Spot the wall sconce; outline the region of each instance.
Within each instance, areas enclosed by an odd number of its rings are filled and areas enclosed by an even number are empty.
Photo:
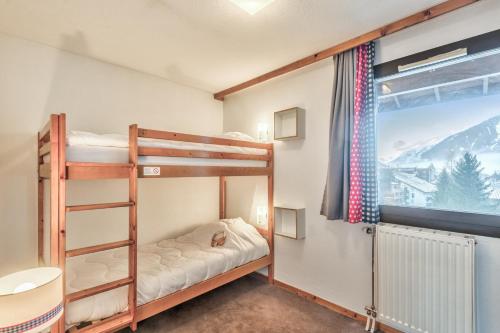
[[[269,140],[269,125],[266,123],[259,123],[257,128],[258,134],[258,141],[261,142],[268,142]]]
[[[258,206],[257,209],[257,225],[264,226],[262,225],[267,225],[268,215],[267,206]]]

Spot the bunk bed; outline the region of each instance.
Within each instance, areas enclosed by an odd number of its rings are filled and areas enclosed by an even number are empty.
[[[121,292],[127,288],[124,305],[105,318],[100,318],[85,326],[71,327],[70,331],[93,332],[111,332],[128,326],[135,331],[138,322],[232,281],[263,268],[268,267],[268,279],[271,284],[274,278],[273,163],[273,145],[232,138],[202,136],[140,128],[136,125],[130,125],[128,138],[113,136],[96,136],[89,133],[71,133],[67,135],[65,114],[54,114],[38,134],[38,251],[40,263],[46,255],[51,258],[48,265],[61,267],[65,280],[68,272],[74,275],[75,267],[67,267],[67,261],[82,256],[94,258],[104,250],[118,258],[121,266],[129,267],[124,277],[95,286],[78,290],[71,288],[65,294],[65,307],[73,303],[84,304],[83,300],[107,293]],[[138,258],[162,249],[154,249],[154,244],[137,247],[137,190],[138,178],[161,178],[166,177],[219,177],[219,216],[221,220],[174,240],[165,240],[161,247],[179,248],[192,246],[193,233],[203,232],[204,228],[226,231],[236,238],[246,239],[247,244],[252,244],[243,259],[234,254],[236,247],[232,249],[234,258],[201,278],[195,279],[152,297],[142,297],[139,306],[137,301],[138,283]],[[68,250],[66,246],[66,215],[71,212],[116,208],[129,207],[129,238],[121,241]],[[226,219],[226,180],[227,176],[266,176],[268,181],[268,229],[249,227],[240,219]],[[99,179],[128,179],[129,200],[124,202],[92,203],[77,205],[66,205],[66,181],[71,180],[95,180]],[[50,249],[44,254],[44,188],[47,184],[50,188],[49,203],[49,227]],[[67,328],[64,315],[52,329],[53,333],[63,333]],[[229,256],[219,248],[212,251],[220,256]],[[259,243],[259,237],[265,239],[266,247]]]

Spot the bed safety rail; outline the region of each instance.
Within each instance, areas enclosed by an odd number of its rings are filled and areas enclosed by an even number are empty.
[[[272,172],[272,168],[268,167],[238,167],[216,166],[171,166],[162,165],[154,167],[150,166],[138,165],[138,177],[143,178],[179,177],[197,177],[230,176],[269,176]],[[151,173],[151,168],[157,170]]]
[[[218,166],[178,166],[164,165],[152,166],[138,165],[138,178],[180,177],[242,176],[268,176],[272,174],[273,150],[272,144],[196,135],[165,131],[138,128],[138,137],[162,140],[177,141],[215,145],[248,148],[268,150],[266,154],[252,154],[220,152],[216,152],[203,150],[163,148],[153,147],[137,147],[138,156],[152,156],[173,157],[194,158],[217,159],[244,160],[266,161],[266,167],[240,167]]]
[[[245,147],[249,148],[272,149],[273,145],[269,143],[265,143],[246,141],[215,137],[195,135],[175,132],[154,130],[149,129],[139,128],[138,131],[138,136],[145,138],[159,139],[175,141],[179,141],[197,143],[231,146]]]
[[[130,324],[134,319],[134,315],[129,309],[128,311],[120,313],[106,319],[93,323],[92,324],[79,329],[78,330],[74,329],[73,332],[84,333],[101,333],[114,332],[118,330],[126,327],[130,325]]]
[[[66,169],[67,179],[78,180],[105,179],[111,179],[128,178],[130,173],[130,169],[134,166],[129,163],[101,163],[79,162],[66,162]]]

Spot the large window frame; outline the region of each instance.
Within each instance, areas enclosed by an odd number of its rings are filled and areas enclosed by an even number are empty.
[[[381,221],[388,223],[463,233],[484,236],[500,238],[500,215],[491,215],[424,208],[396,206],[380,204]],[[500,30],[496,30],[491,32],[428,50],[395,60],[377,65],[374,68],[375,79],[387,77],[398,74],[398,66],[404,65],[421,61],[432,57],[466,47],[468,56],[500,48]]]

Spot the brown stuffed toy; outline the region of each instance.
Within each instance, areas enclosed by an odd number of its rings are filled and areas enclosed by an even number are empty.
[[[225,231],[219,231],[215,233],[212,238],[211,245],[213,247],[223,246],[225,243],[226,238]]]

